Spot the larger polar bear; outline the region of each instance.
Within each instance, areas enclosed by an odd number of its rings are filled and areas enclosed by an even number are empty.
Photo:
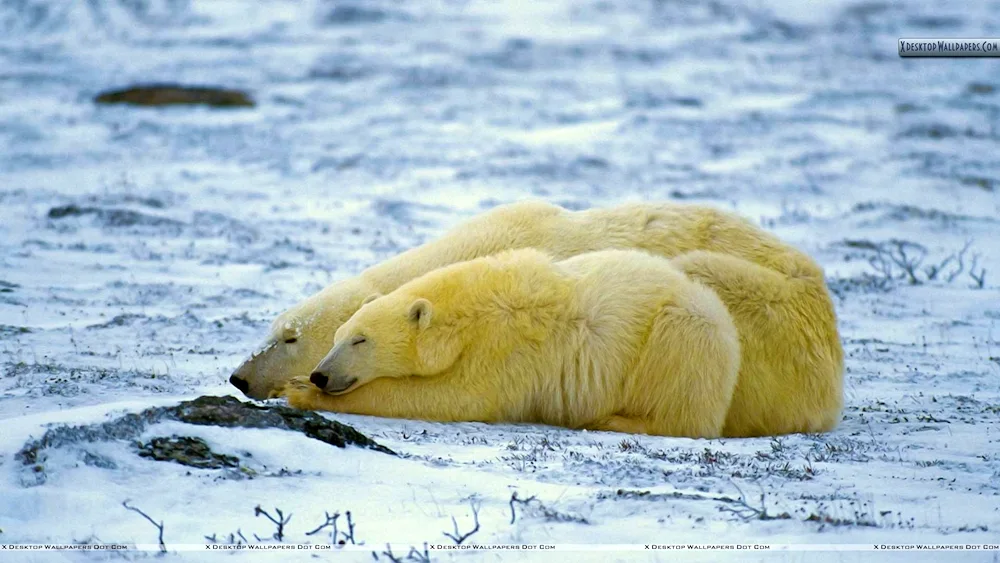
[[[837,422],[842,403],[842,353],[832,304],[820,269],[808,256],[733,214],[707,207],[665,203],[640,203],[574,212],[543,202],[531,201],[499,206],[460,225],[442,237],[369,268],[357,277],[338,281],[277,317],[265,344],[232,375],[231,382],[252,398],[265,398],[278,392],[293,376],[308,375],[332,347],[336,331],[372,294],[387,293],[435,268],[511,249],[535,247],[560,259],[603,249],[640,249],[664,257],[687,256],[678,264],[692,276],[713,287],[747,330],[773,334],[771,343],[743,343],[743,370],[751,370],[788,396],[795,396],[804,384],[811,390],[799,399],[803,409],[826,414],[828,428]],[[761,428],[774,426],[748,418],[740,426]],[[751,395],[754,391],[737,386],[736,396]],[[747,397],[764,403],[769,397]],[[713,253],[699,256],[698,250]]]
[[[638,251],[611,250],[585,254],[558,262],[538,250],[523,249],[452,265],[433,271],[362,307],[336,334],[334,347],[309,380],[296,378],[286,389],[291,406],[362,414],[443,421],[534,422],[568,427],[674,436],[714,438],[722,435],[738,376],[740,361],[739,335],[727,308],[712,290],[689,279],[667,259]],[[340,395],[324,394],[317,385]]]

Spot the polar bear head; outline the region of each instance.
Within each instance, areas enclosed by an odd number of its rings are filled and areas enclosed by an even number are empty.
[[[346,393],[377,378],[431,377],[474,361],[484,369],[497,365],[515,348],[527,341],[543,339],[549,316],[556,314],[568,298],[562,285],[550,283],[553,272],[552,257],[535,249],[522,249],[445,266],[415,279],[386,295],[370,297],[360,309],[336,331],[332,349],[313,371],[310,378],[314,384],[330,394]]]
[[[283,313],[273,321],[269,335],[256,351],[237,368],[229,379],[230,383],[252,399],[264,399],[277,395],[291,378],[298,376],[307,376],[316,365],[330,350],[334,343],[335,332],[361,305],[373,290],[355,277],[333,284]]]
[[[453,325],[430,299],[404,291],[398,291],[385,296],[373,296],[345,323],[336,332],[332,349],[313,371],[310,378],[313,383],[328,393],[335,394],[345,393],[378,378],[395,378],[413,376],[431,376],[441,373],[454,364],[461,352],[462,342]]]

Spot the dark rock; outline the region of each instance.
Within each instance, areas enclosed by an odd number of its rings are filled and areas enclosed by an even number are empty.
[[[211,87],[193,87],[170,84],[135,85],[126,89],[109,91],[99,94],[95,99],[95,103],[102,104],[127,104],[145,106],[189,105],[206,105],[214,107],[255,107],[255,102],[248,94],[238,90],[226,89]]]
[[[702,190],[684,191],[675,189],[670,192],[670,197],[674,199],[684,200],[687,199],[722,199],[722,194],[710,189]]]
[[[880,212],[878,219],[879,224],[884,221],[890,220],[897,221],[921,220],[937,222],[944,224],[952,224],[962,222],[993,223],[998,222],[995,218],[987,216],[975,216],[951,213],[934,209],[928,209],[910,205],[898,205],[886,202],[859,202],[851,210],[852,214],[872,212]]]
[[[971,176],[960,178],[961,183],[964,185],[977,187],[990,192],[995,191],[995,187],[999,182],[991,178]],[[0,293],[4,290],[0,289]]]
[[[83,452],[81,456],[81,461],[88,466],[104,469],[117,469],[118,465],[109,457],[89,452]]]
[[[196,437],[173,437],[158,437],[153,439],[148,443],[138,445],[138,451],[140,456],[154,459],[158,461],[173,461],[180,464],[197,468],[208,469],[234,468],[239,466],[239,459],[233,456],[215,453],[204,440]]]
[[[10,335],[27,334],[33,332],[30,328],[21,326],[5,325],[0,324],[0,336]]]
[[[967,86],[967,90],[970,94],[974,94],[985,95],[992,94],[996,91],[996,87],[994,85],[986,83],[975,83],[971,83]]]
[[[222,397],[204,396],[191,401],[181,403],[175,407],[171,407],[171,418],[192,424],[253,428],[278,428],[301,432],[308,436],[338,447],[356,445],[385,453],[395,454],[349,426],[328,419],[314,412],[295,409],[283,406],[261,406],[241,401],[235,398],[227,396]]]
[[[89,213],[95,213],[97,208],[82,208],[73,204],[69,204],[71,205],[59,206],[51,208],[48,214],[48,217],[54,219],[58,219],[70,216],[77,216]]]
[[[138,314],[122,314],[114,317],[110,320],[104,323],[93,324],[86,327],[89,329],[96,329],[129,326],[137,322],[148,318],[147,316]]]
[[[15,456],[30,474],[22,477],[22,483],[29,486],[45,483],[45,450],[90,442],[133,441],[151,425],[166,420],[172,420],[198,425],[207,425],[231,428],[274,428],[300,432],[310,437],[341,448],[354,445],[396,456],[393,451],[380,445],[351,427],[309,411],[302,411],[284,406],[260,406],[231,397],[203,396],[193,400],[182,402],[175,406],[150,408],[137,413],[129,413],[109,422],[80,426],[58,426],[47,430],[40,439],[28,441]],[[149,445],[142,447],[155,459],[155,451],[165,455],[173,453],[172,461],[206,459],[208,455],[195,444],[161,442],[159,446]]]
[[[365,7],[362,2],[355,4],[338,4],[322,19],[325,24],[332,25],[367,24],[383,22],[387,18],[387,14],[382,10]]]
[[[945,16],[914,16],[907,19],[908,27],[914,27],[932,30],[953,29],[960,28],[964,23],[962,18]]]
[[[96,207],[91,206],[83,207],[73,204],[50,208],[47,218],[54,219],[62,219],[72,217],[93,216],[98,224],[104,227],[113,228],[140,227],[166,227],[177,228],[183,226],[182,222],[172,219],[138,212],[133,210]]]

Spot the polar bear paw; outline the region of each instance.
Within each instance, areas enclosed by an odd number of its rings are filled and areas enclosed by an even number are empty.
[[[288,381],[282,391],[282,395],[287,398],[288,404],[293,407],[305,410],[315,410],[320,402],[323,392],[314,384],[310,380],[309,376],[299,376]]]

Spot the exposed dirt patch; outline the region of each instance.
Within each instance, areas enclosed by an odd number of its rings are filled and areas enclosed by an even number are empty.
[[[102,104],[126,104],[142,106],[198,105],[226,108],[243,107],[254,107],[256,104],[249,94],[238,90],[209,87],[196,87],[168,84],[152,84],[148,85],[139,85],[119,90],[113,90],[102,93],[95,97],[95,103]]]

